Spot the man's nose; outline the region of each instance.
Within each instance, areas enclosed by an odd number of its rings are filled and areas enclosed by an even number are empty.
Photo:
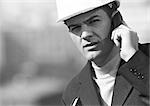
[[[81,38],[85,40],[90,41],[90,40],[92,37],[93,36],[92,29],[86,25],[83,25],[82,28]]]

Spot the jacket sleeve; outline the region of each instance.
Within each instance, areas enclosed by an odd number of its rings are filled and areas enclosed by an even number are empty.
[[[140,97],[141,96],[144,97],[149,98],[149,65],[150,67],[149,58],[150,60],[149,55],[146,55],[140,50],[136,52],[130,59],[130,60],[121,66],[118,72],[123,76],[124,76],[125,79],[128,80],[129,83],[141,93]]]

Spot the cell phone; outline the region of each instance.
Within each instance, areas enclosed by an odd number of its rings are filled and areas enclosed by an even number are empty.
[[[118,11],[112,18],[112,24],[113,30],[119,26],[119,25],[124,24],[126,23],[124,22],[120,12]]]

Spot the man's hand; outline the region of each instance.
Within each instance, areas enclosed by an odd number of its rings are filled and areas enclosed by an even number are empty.
[[[137,50],[138,52],[138,43],[139,39],[136,32],[132,31],[131,29],[124,25],[121,25],[115,29],[112,33],[111,39],[113,40],[117,47],[120,47],[120,54],[121,58],[127,62],[135,53]]]

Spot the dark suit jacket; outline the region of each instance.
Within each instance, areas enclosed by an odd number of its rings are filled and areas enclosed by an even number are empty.
[[[113,97],[112,102],[112,106],[145,106],[149,105],[147,103],[149,99],[149,65],[150,67],[149,60],[149,48],[150,46],[147,44],[142,44],[144,45],[139,45],[139,51],[135,53],[133,57],[127,62],[121,61],[120,66],[118,70],[114,87]],[[102,101],[101,96],[100,96],[95,83],[92,78],[94,76],[94,72],[90,62],[88,62],[81,72],[74,78],[72,80],[67,87],[63,95],[62,102],[63,100],[64,105],[71,106],[76,98],[78,99],[77,103],[78,105],[77,106],[83,105],[86,106],[102,106],[101,99]]]

